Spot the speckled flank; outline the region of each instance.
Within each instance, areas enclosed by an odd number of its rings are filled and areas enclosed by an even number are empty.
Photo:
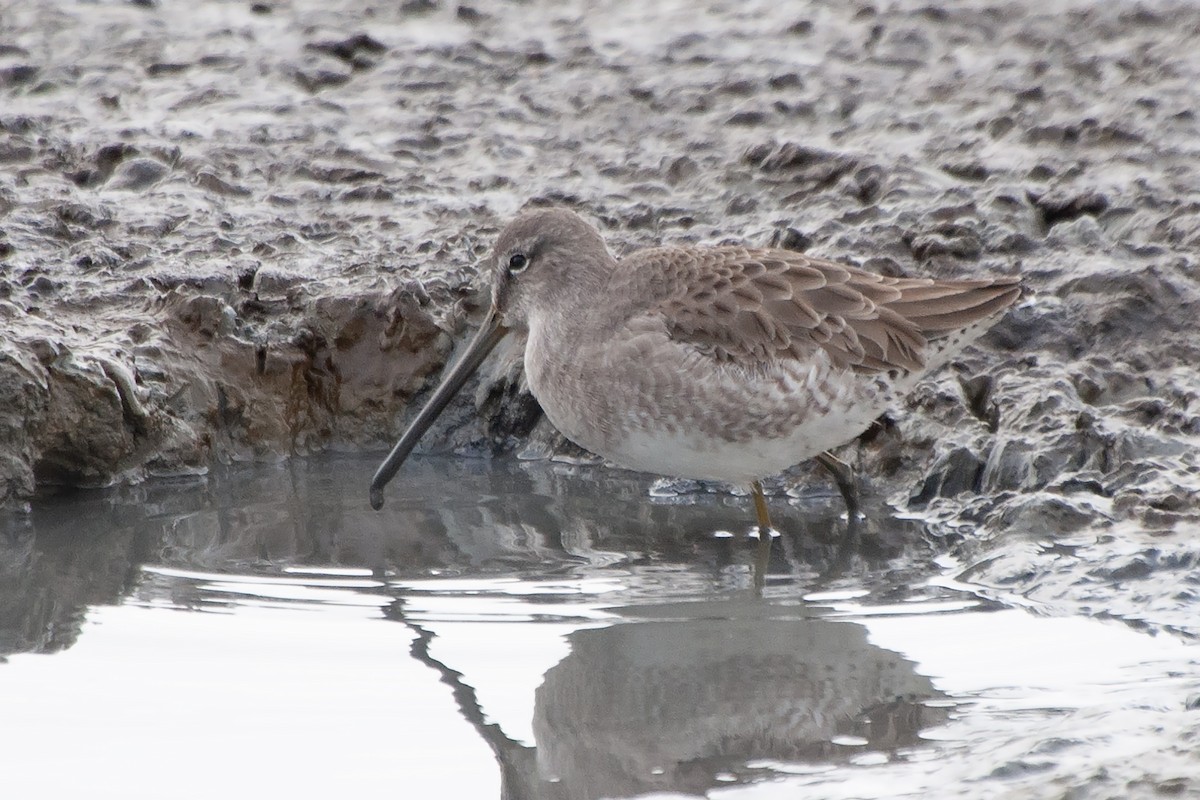
[[[572,212],[544,209],[521,216],[502,234],[495,250],[496,303],[507,324],[530,332],[524,359],[530,387],[553,424],[575,443],[626,466],[662,474],[743,483],[771,474],[855,438],[899,395],[987,329],[1020,294],[1014,279],[955,281],[888,278],[785,251],[738,248],[656,248],[614,261],[593,228]]]

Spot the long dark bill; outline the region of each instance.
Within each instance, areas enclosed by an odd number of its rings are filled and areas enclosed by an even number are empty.
[[[377,470],[370,485],[370,504],[373,509],[379,510],[384,504],[383,489],[394,476],[422,436],[434,422],[472,374],[509,330],[501,324],[497,311],[492,307],[480,328],[461,357],[445,376],[428,401]]]

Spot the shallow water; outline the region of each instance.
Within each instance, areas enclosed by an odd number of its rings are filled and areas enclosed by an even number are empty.
[[[365,504],[374,459],[329,458],[226,471],[192,483],[166,483],[44,500],[29,517],[6,517],[0,555],[0,790],[7,796],[344,796],[381,789],[397,796],[552,798],[712,796],[726,798],[1022,797],[1184,795],[1196,789],[1200,646],[1110,621],[1038,615],[1025,603],[958,582],[918,525],[875,511],[854,547],[843,547],[845,524],[826,497],[772,500],[781,535],[758,581],[747,499],[714,494],[652,499],[643,476],[562,464],[419,459],[406,466],[379,515]]]

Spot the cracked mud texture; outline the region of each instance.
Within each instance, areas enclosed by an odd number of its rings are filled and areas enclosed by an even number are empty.
[[[842,456],[856,464],[868,488],[924,520],[973,582],[1041,604],[1197,635],[1200,402],[1200,261],[1200,10],[1185,3],[961,3],[942,9],[920,2],[710,3],[702,14],[692,4],[363,2],[0,2],[0,503],[21,510],[38,490],[202,473],[216,461],[283,458],[328,449],[384,448],[403,428],[481,309],[476,267],[501,225],[528,202],[572,206],[598,223],[615,253],[668,242],[776,244],[898,275],[1022,275],[1027,297],[974,349],[930,380]],[[519,342],[506,344],[425,445],[430,449],[551,455],[563,448],[520,383]],[[800,466],[790,483],[826,480]]]

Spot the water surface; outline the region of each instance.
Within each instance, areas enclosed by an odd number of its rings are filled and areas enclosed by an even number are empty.
[[[29,517],[6,517],[0,562],[0,790],[7,796],[344,796],[370,791],[417,797],[988,797],[1131,796],[1196,790],[1200,648],[1185,640],[1087,618],[1043,616],[1027,603],[963,584],[916,523],[897,521],[879,508],[850,546],[835,503],[812,497],[772,500],[781,535],[763,573],[746,499],[715,494],[652,499],[643,475],[557,464],[418,459],[405,467],[380,514],[366,507],[366,487],[375,459],[329,458],[225,471],[204,479],[45,499]]]

